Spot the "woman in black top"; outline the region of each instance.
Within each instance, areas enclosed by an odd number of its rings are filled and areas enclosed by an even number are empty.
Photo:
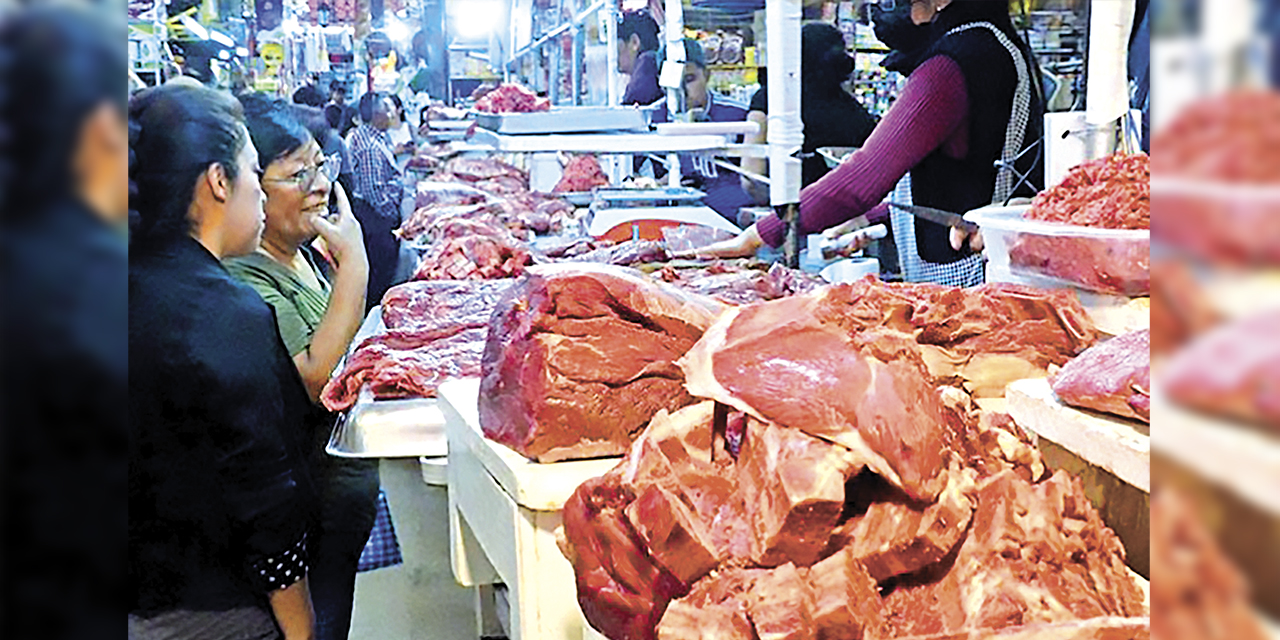
[[[307,393],[277,333],[272,310],[255,291],[231,278],[218,259],[252,252],[259,242],[264,220],[259,160],[244,125],[239,103],[228,94],[201,87],[166,85],[139,93],[129,104],[131,207],[136,208],[129,265],[129,400],[130,444],[129,499],[130,638],[308,638],[313,635],[313,616],[306,578],[308,533],[315,519],[315,492],[305,464],[310,444],[303,427],[312,408]]]
[[[801,69],[802,94],[801,117],[804,128],[803,153],[807,155],[802,161],[802,187],[814,183],[829,171],[824,159],[815,153],[821,147],[861,147],[876,125],[876,121],[856,99],[843,89],[842,84],[853,71],[854,59],[847,54],[842,33],[832,25],[825,23],[809,23],[802,28]],[[762,86],[752,98],[747,117],[749,121],[760,123],[760,132],[747,143],[765,144],[767,138],[766,118],[768,111],[767,87]],[[761,204],[768,204],[768,187],[743,176],[743,187]],[[767,159],[752,158],[743,160],[744,168],[768,176]]]

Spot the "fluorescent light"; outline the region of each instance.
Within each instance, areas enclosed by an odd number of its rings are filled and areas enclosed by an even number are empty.
[[[236,55],[240,57],[248,57],[249,53],[248,49],[244,47],[236,47]]]
[[[216,30],[210,30],[210,38],[215,41],[224,45],[227,47],[232,48],[236,46],[236,42],[226,35]]]
[[[449,5],[450,13],[454,30],[457,36],[465,40],[473,40],[481,38],[492,33],[503,13],[501,3],[493,0],[469,0],[465,2],[455,2]]]
[[[229,60],[231,57],[227,49],[223,49],[218,52],[218,58],[222,60]]]
[[[209,33],[201,24],[188,15],[182,15],[178,18],[181,23],[188,31],[202,40],[209,40]]]
[[[387,35],[394,41],[399,42],[406,42],[412,35],[410,27],[402,21],[395,19],[387,20],[386,31]]]

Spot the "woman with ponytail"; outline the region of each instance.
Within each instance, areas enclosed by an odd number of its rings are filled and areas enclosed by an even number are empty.
[[[1039,159],[1043,106],[1036,60],[1011,24],[1007,0],[881,0],[887,11],[907,1],[912,23],[928,28],[928,40],[903,91],[861,149],[839,167],[802,191],[800,199],[799,233],[812,234],[859,217],[872,223],[888,218],[888,206],[879,204],[905,174],[911,173],[913,204],[961,213],[1020,195],[1032,195],[1043,169]],[[915,219],[916,253],[926,262],[947,264],[967,260],[970,267],[961,278],[946,284],[971,285],[982,281],[981,262],[972,254],[982,248],[977,238],[954,237],[946,226]],[[701,249],[699,254],[726,257],[752,254],[761,244],[780,245],[787,230],[778,216],[768,216],[733,240]]]
[[[129,104],[131,202],[135,215],[129,262],[129,506],[130,638],[313,638],[314,617],[308,590],[308,536],[316,520],[316,496],[306,463],[311,444],[304,428],[314,407],[277,332],[273,311],[254,290],[234,280],[218,261],[253,252],[259,244],[264,220],[259,158],[245,127],[240,104],[229,94],[201,87],[166,85],[138,93]]]

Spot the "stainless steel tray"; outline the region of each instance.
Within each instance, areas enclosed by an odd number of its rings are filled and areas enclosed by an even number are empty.
[[[479,127],[503,134],[542,134],[611,131],[646,130],[649,124],[649,112],[631,107],[559,107],[543,112],[494,114],[490,113],[476,113],[475,118]]]
[[[689,187],[669,187],[653,189],[596,189],[595,197],[609,203],[619,203],[665,201],[693,201],[702,199],[706,196],[705,192]]]
[[[362,392],[361,398],[338,422],[326,447],[328,453],[337,457],[362,458],[438,457],[447,455],[448,450],[444,427],[444,416],[435,398],[376,401]]]

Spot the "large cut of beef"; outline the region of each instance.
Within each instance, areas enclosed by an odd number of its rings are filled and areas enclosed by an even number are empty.
[[[1140,330],[1104,341],[1088,349],[1051,376],[1052,387],[1059,399],[1067,404],[1150,422],[1150,330]]]
[[[442,281],[404,283],[389,289],[383,297],[381,312],[386,331],[366,339],[348,357],[343,368],[327,384],[322,395],[324,405],[332,411],[345,410],[355,403],[363,387],[367,386],[375,399],[385,399],[432,396],[439,383],[450,377],[477,377],[489,320],[498,299],[511,284],[510,280],[450,282]]]
[[[552,107],[548,98],[539,98],[536,93],[520,85],[512,83],[503,83],[477,100],[474,107],[476,111],[492,113],[529,112],[546,111]]]
[[[485,353],[479,410],[481,426],[487,436],[531,458],[543,462],[621,454],[658,409],[674,410],[692,402],[675,361],[696,342],[723,307],[716,302],[677,290],[625,269],[587,264],[560,264],[531,267],[526,277],[513,286],[494,316]]]
[[[603,246],[586,252],[559,258],[566,262],[581,262],[609,264],[619,266],[631,266],[651,262],[660,262],[669,259],[669,254],[662,243],[650,240],[630,240],[624,242]]]
[[[1208,413],[1267,426],[1280,431],[1280,311],[1270,311],[1221,326],[1192,341],[1171,360],[1163,373],[1163,384],[1170,399],[1184,406]]]
[[[604,172],[597,158],[592,154],[575,155],[566,165],[561,178],[552,190],[558,193],[591,191],[594,187],[610,185],[608,177]]]
[[[479,280],[518,277],[532,261],[531,254],[524,244],[489,235],[468,234],[460,237],[450,238],[437,242],[420,258],[413,276],[413,280]]]
[[[933,285],[885,285],[870,278],[851,284],[826,287],[809,294],[733,309],[723,315],[681,361],[692,395],[715,399],[762,419],[798,428],[858,451],[867,465],[918,499],[933,499],[941,488],[941,408],[932,389],[935,384],[959,380],[972,390],[1001,395],[1007,382],[1044,373],[1050,364],[1062,365],[1090,345],[1097,336],[1080,305],[1068,294],[1004,285],[985,285],[969,291]]]
[[[448,237],[456,237],[463,234],[458,233],[459,223],[481,234],[510,237],[510,233],[498,221],[494,213],[497,209],[494,204],[487,202],[480,202],[471,204],[435,204],[418,207],[394,232],[402,240],[427,244]]]
[[[492,180],[507,179],[513,180],[524,190],[528,190],[528,176],[526,172],[495,157],[457,157],[447,162],[443,170],[447,178],[451,178],[474,184]]]
[[[422,180],[417,183],[415,193],[415,207],[421,208],[436,205],[464,205],[477,204],[489,200],[489,194],[468,185],[455,182],[445,182]]]
[[[1271,637],[1262,627],[1250,604],[1250,587],[1240,571],[1223,552],[1188,500],[1170,488],[1162,487],[1152,492],[1150,514],[1151,540],[1151,607],[1158,612],[1151,625],[1155,640],[1200,640],[1208,638],[1230,638],[1234,640],[1265,640]]]

